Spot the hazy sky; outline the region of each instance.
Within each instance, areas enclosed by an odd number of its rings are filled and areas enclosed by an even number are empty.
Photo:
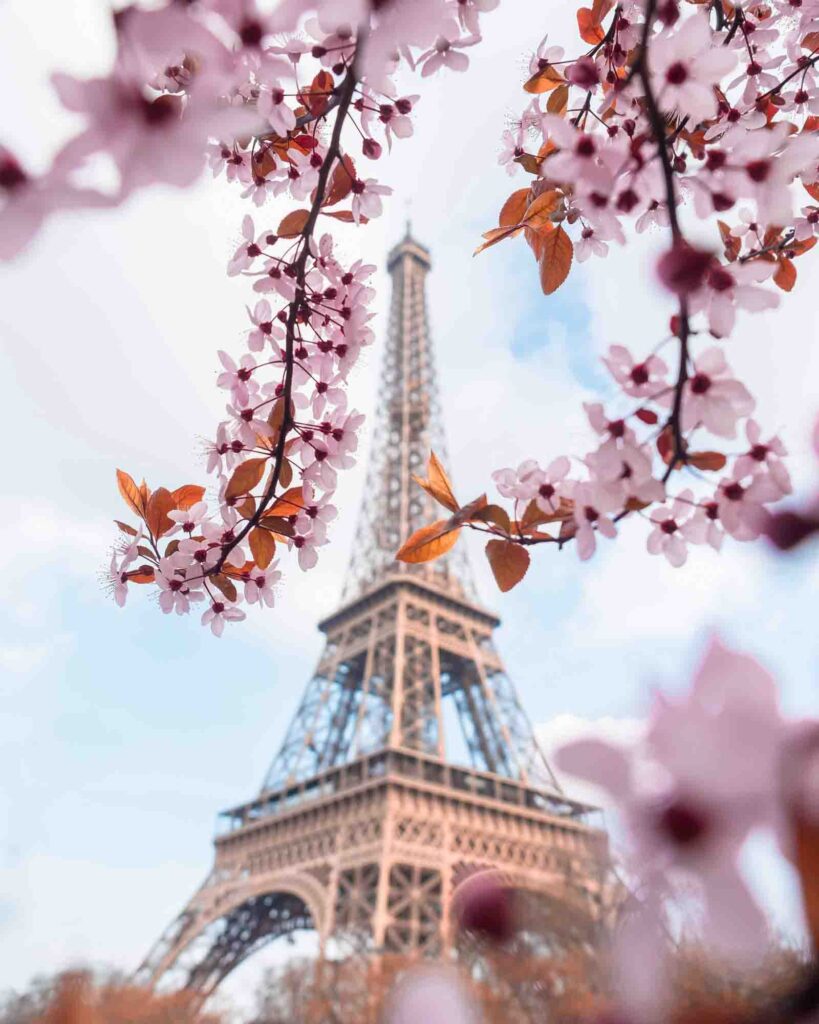
[[[224,404],[215,387],[216,348],[239,348],[250,290],[223,272],[238,235],[243,206],[223,183],[204,180],[189,193],[153,189],[114,213],[55,221],[23,260],[0,269],[0,364],[3,464],[0,570],[0,836],[0,984],[21,985],[33,974],[82,960],[133,967],[208,871],[214,814],[256,792],[322,646],[315,624],[337,601],[360,496],[361,466],[343,479],[335,542],[310,574],[289,571],[278,607],[215,639],[192,619],[166,618],[142,591],[121,612],[96,580],[123,509],[114,485],[115,466],[169,487],[203,478],[198,438],[211,433]],[[597,365],[602,349],[614,341],[645,351],[664,333],[670,305],[653,287],[647,268],[662,238],[576,270],[560,293],[544,301],[526,243],[512,240],[473,260],[471,251],[514,186],[495,163],[500,133],[521,104],[524,59],[548,26],[553,43],[570,37],[568,5],[506,0],[490,18],[469,74],[424,82],[415,138],[397,146],[381,172],[396,194],[382,219],[345,238],[345,250],[379,263],[402,232],[409,198],[415,234],[433,253],[430,304],[456,490],[466,500],[487,488],[488,468],[588,449],[589,437],[580,402],[608,386]],[[624,523],[622,538],[582,565],[571,550],[540,552],[523,585],[505,597],[496,592],[477,544],[473,558],[483,599],[504,618],[498,639],[509,670],[548,746],[595,723],[619,736],[634,730],[654,681],[683,682],[712,627],[777,671],[788,711],[815,714],[819,656],[816,625],[817,565],[809,554],[780,561],[761,548],[727,544],[723,556],[699,548],[682,571],[644,553],[645,528]],[[33,161],[44,160],[71,125],[50,94],[46,74],[53,66],[86,73],[106,68],[111,47],[104,0],[6,0],[0,6],[0,89],[6,98],[2,140]],[[818,476],[807,438],[816,406],[815,269],[807,256],[796,289],[780,311],[741,321],[728,356],[759,399],[761,422],[782,431],[793,454],[792,473],[803,488]],[[355,402],[368,413],[374,405],[378,350],[368,352],[353,384]],[[791,881],[786,874],[762,880],[770,900],[793,923]],[[381,272],[379,311],[388,296]]]

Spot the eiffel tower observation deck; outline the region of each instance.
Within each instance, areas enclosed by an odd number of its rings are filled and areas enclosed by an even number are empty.
[[[451,899],[458,885],[475,869],[492,868],[516,887],[561,898],[569,887],[592,907],[601,896],[599,864],[605,859],[606,835],[593,824],[595,809],[566,797],[547,763],[492,640],[500,620],[477,602],[464,552],[457,548],[438,561],[416,565],[395,562],[395,551],[411,532],[438,517],[431,499],[411,478],[423,472],[430,450],[445,455],[425,292],[431,254],[408,231],[388,256],[392,293],[377,415],[363,506],[341,607],[318,625],[326,637],[325,649],[257,797],[223,812],[212,871],[145,959],[136,977],[151,985],[189,987],[204,1000],[237,965],[273,939],[304,928],[318,932],[321,949],[351,947],[366,953],[440,956],[452,947]],[[465,764],[457,764],[455,750],[466,751]]]

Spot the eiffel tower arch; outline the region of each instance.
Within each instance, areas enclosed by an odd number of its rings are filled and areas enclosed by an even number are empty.
[[[322,950],[335,941],[368,953],[439,956],[453,945],[450,909],[456,886],[477,868],[493,868],[516,887],[585,903],[593,913],[603,899],[601,872],[608,844],[592,807],[567,798],[545,759],[492,639],[499,618],[478,604],[464,553],[457,548],[435,563],[398,564],[393,557],[403,538],[436,516],[429,497],[411,479],[423,470],[430,449],[445,454],[425,296],[431,256],[408,232],[389,255],[392,295],[378,413],[362,511],[341,606],[318,626],[326,636],[324,652],[257,797],[223,812],[212,871],[144,960],[136,977],[147,984],[184,986],[206,999],[232,969],[267,943],[301,929],[317,932]],[[444,725],[456,722],[468,763],[456,764]]]

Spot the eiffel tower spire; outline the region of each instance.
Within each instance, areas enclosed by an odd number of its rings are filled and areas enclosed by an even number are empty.
[[[521,888],[581,899],[594,910],[602,899],[600,866],[605,857],[606,835],[591,824],[594,809],[565,797],[540,748],[491,638],[500,620],[475,601],[464,556],[418,566],[399,565],[393,556],[404,536],[436,515],[411,475],[422,472],[430,449],[444,453],[424,286],[431,265],[429,252],[408,231],[387,259],[393,288],[381,384],[381,400],[363,506],[342,607],[318,625],[327,637],[324,651],[257,798],[224,812],[212,871],[143,962],[136,976],[150,984],[181,984],[205,999],[235,966],[267,942],[298,929],[317,930],[322,944],[349,940],[365,951],[439,956],[451,946],[450,908],[454,889],[476,867],[494,867]]]
[[[395,553],[411,532],[440,517],[440,510],[426,493],[412,481],[413,474],[423,476],[430,451],[435,451],[446,465],[446,449],[426,299],[425,281],[431,268],[430,252],[413,238],[408,220],[405,237],[390,252],[387,265],[391,278],[392,291],[379,391],[380,402],[372,434],[373,442],[360,518],[344,593],[345,598],[355,596],[390,575],[407,572],[458,596],[475,595],[465,552],[459,546],[440,560],[413,566],[395,561]]]

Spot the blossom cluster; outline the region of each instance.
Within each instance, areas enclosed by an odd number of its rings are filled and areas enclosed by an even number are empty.
[[[618,391],[613,402],[586,406],[596,445],[583,455],[531,461],[492,474],[499,494],[513,502],[511,513],[481,511],[468,525],[503,538],[507,552],[489,556],[502,590],[524,575],[530,545],[574,541],[581,560],[594,554],[598,537],[615,538],[621,518],[638,515],[645,519],[647,551],[682,566],[690,543],[720,547],[725,533],[742,542],[759,536],[767,519],[765,507],[791,492],[784,445],[753,419],[755,401],[745,384],[734,377],[723,347],[735,332],[738,311],[758,312],[778,306],[779,292],[793,289],[797,273],[794,261],[814,246],[819,225],[819,101],[816,88],[819,42],[816,5],[787,2],[731,4],[600,0],[577,14],[581,36],[590,47],[574,60],[544,40],[532,57],[525,89],[531,97],[515,128],[506,131],[499,161],[510,173],[529,176],[529,183],[506,199],[498,227],[486,232],[480,251],[523,232],[537,261],[544,293],[552,294],[568,276],[573,260],[599,259],[652,226],[669,231],[669,245],[657,264],[657,277],[678,303],[668,333],[650,353],[612,344],[603,361]],[[418,535],[404,546],[412,557],[434,557]],[[693,245],[686,235],[712,230],[714,246]]]
[[[118,603],[124,604],[130,584],[154,584],[162,611],[183,614],[200,605],[202,622],[220,636],[226,622],[244,619],[243,603],[272,605],[281,570],[277,553],[287,549],[303,571],[315,565],[337,511],[333,501],[338,472],[354,464],[363,416],[348,407],[346,383],[362,349],[372,342],[370,277],[375,267],[341,257],[330,227],[334,222],[362,224],[382,213],[382,198],[392,191],[368,170],[394,142],[412,135],[416,96],[398,93],[394,75],[403,66],[426,77],[444,68],[462,72],[468,65],[466,50],[480,40],[480,17],[499,0],[405,0],[386,6],[361,0],[280,3],[271,10],[255,0],[200,0],[150,9],[131,6],[116,14],[117,56],[110,76],[86,81],[55,73],[53,83],[63,106],[86,119],[84,128],[59,151],[46,175],[31,176],[7,150],[0,151],[0,256],[11,257],[24,247],[49,214],[66,205],[113,205],[152,183],[189,186],[208,162],[214,176],[237,188],[255,213],[243,216],[240,242],[227,268],[228,275],[246,277],[253,292],[244,351],[235,355],[220,350],[218,385],[226,394],[226,415],[209,442],[207,471],[214,476],[213,501],[207,502],[203,486],[150,490],[119,470],[119,490],[140,524],[118,523],[124,537],[115,549],[106,577]],[[101,153],[116,165],[120,181],[114,195],[75,184]],[[257,225],[261,210],[272,199],[299,204]]]

